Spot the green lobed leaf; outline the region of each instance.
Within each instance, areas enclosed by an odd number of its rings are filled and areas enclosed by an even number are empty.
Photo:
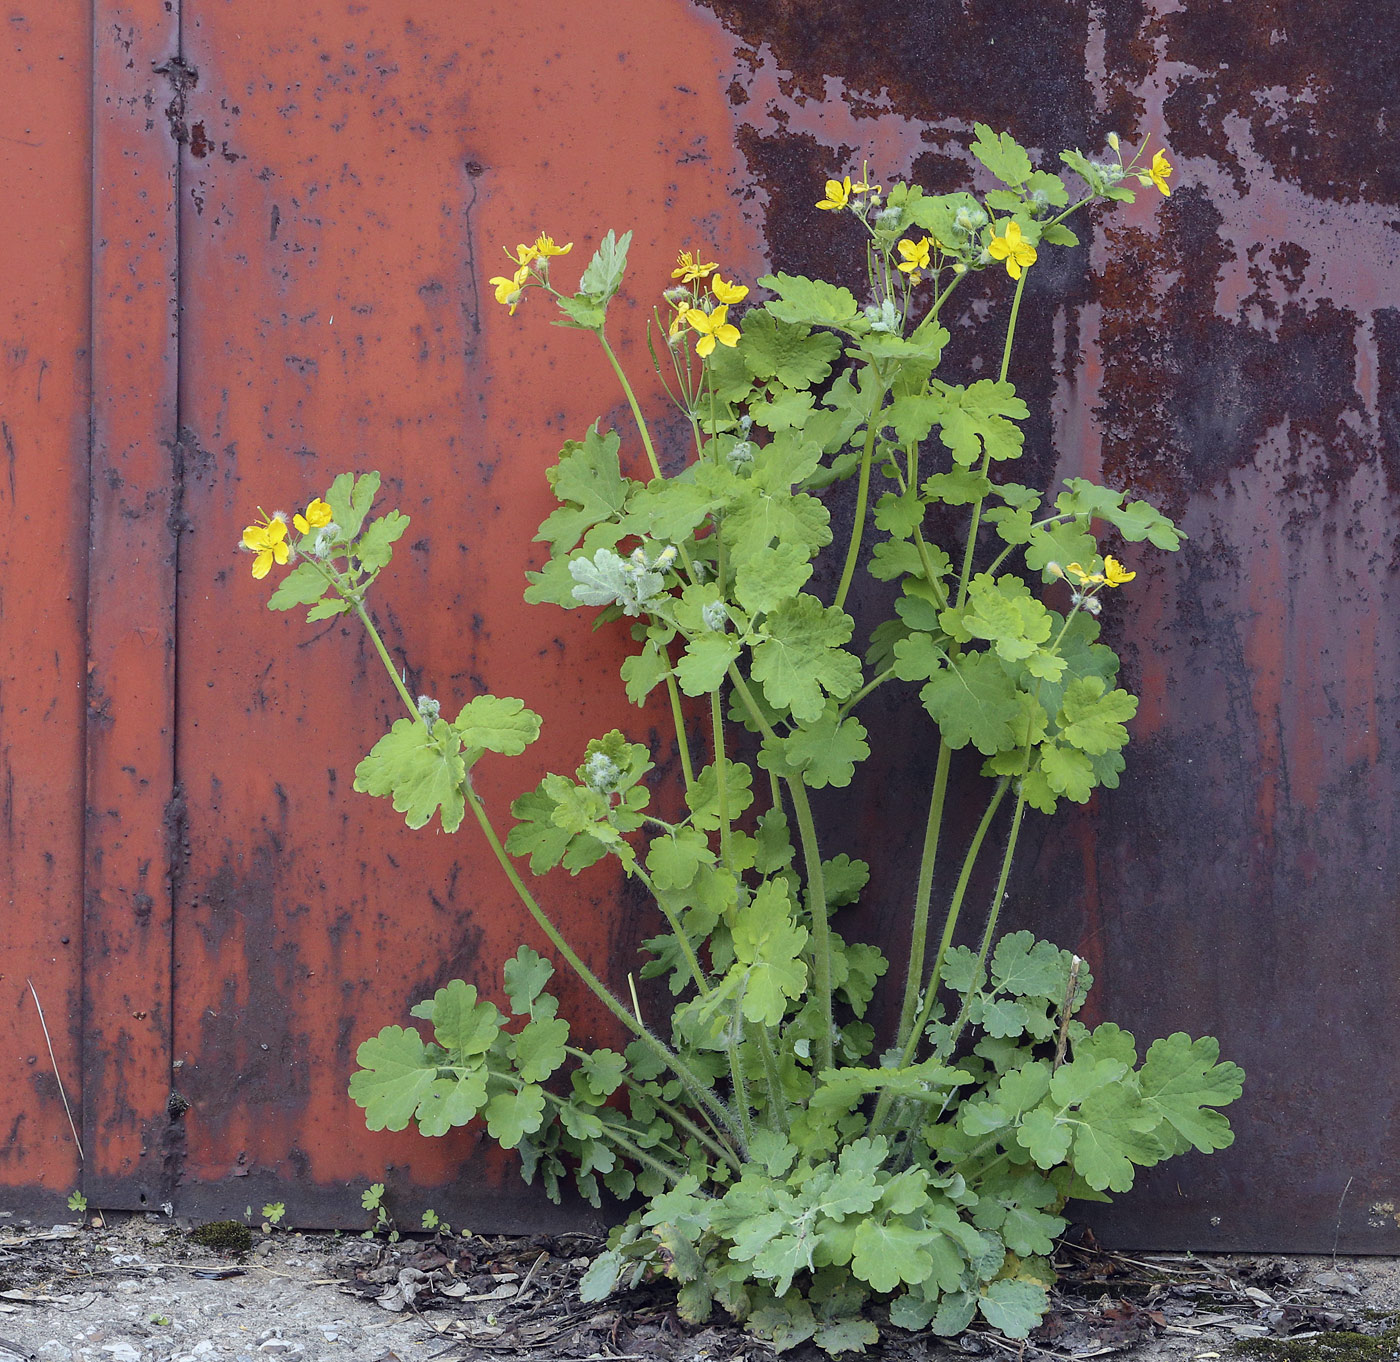
[[[812,333],[808,327],[782,321],[768,309],[754,308],[744,316],[738,352],[749,372],[759,380],[774,379],[789,388],[813,387],[823,383],[830,373],[833,362],[840,353],[840,341],[827,332]]]
[[[864,325],[852,325],[862,320],[854,297],[849,290],[818,280],[781,273],[762,277],[757,282],[760,287],[770,290],[777,296],[765,304],[766,310],[779,321],[806,326],[828,325],[847,330],[865,330]]]
[[[411,519],[395,509],[372,521],[356,543],[354,553],[361,565],[371,570],[379,570],[386,566],[392,558],[392,545],[406,532]]]
[[[467,1057],[483,1054],[490,1050],[504,1020],[494,1005],[478,998],[476,988],[458,979],[437,990],[432,1001],[431,1015],[436,1041],[458,1062]]]
[[[570,441],[564,445],[558,463],[548,471],[549,484],[561,505],[546,518],[535,538],[550,543],[552,553],[566,552],[572,549],[585,532],[598,522],[615,519],[623,514],[629,494],[637,485],[621,475],[619,458],[620,438],[615,431],[600,432],[596,423],[589,428],[582,442]]]
[[[518,1016],[530,1014],[534,1003],[556,970],[553,963],[526,945],[521,945],[514,956],[506,960],[503,969],[505,989],[513,1013]]]
[[[1016,187],[1023,185],[1032,176],[1032,165],[1027,151],[1008,133],[994,133],[988,125],[979,122],[974,125],[975,137],[970,149],[975,157],[1003,183]]]
[[[841,700],[858,688],[862,678],[859,659],[842,648],[852,635],[852,619],[841,610],[824,606],[816,597],[801,594],[770,612],[765,621],[765,637],[753,649],[752,677],[762,685],[765,696],[775,708],[788,710],[799,723],[814,723],[825,710],[824,693]]]
[[[1029,1281],[1006,1278],[987,1284],[977,1302],[977,1309],[991,1325],[1011,1339],[1024,1339],[1040,1323],[1049,1307],[1048,1297],[1044,1287]]]
[[[580,293],[605,306],[619,289],[625,272],[628,251],[633,234],[630,230],[619,237],[609,230],[580,278],[579,289]]]
[[[566,1061],[570,1028],[568,1021],[558,1018],[546,1019],[536,1018],[527,1023],[510,1041],[508,1052],[521,1078],[528,1083],[543,1083]]]
[[[438,1063],[416,1030],[389,1026],[359,1045],[355,1055],[360,1067],[350,1078],[349,1095],[364,1111],[369,1130],[404,1130],[436,1079]]]
[[[343,542],[353,541],[358,535],[380,486],[380,474],[373,471],[359,476],[346,472],[336,477],[324,498],[332,512],[332,519],[338,528],[338,538]]]
[[[945,741],[954,749],[972,744],[985,755],[1018,748],[1024,736],[1016,721],[1023,712],[1016,687],[994,657],[981,653],[963,655],[938,671],[920,692],[921,701],[939,726]]]
[[[293,568],[291,572],[282,577],[268,601],[268,608],[279,611],[292,609],[302,605],[316,605],[330,588],[324,574],[311,562],[305,561]]]
[[[1226,1148],[1235,1140],[1226,1117],[1209,1108],[1230,1104],[1241,1095],[1245,1072],[1231,1062],[1219,1062],[1219,1043],[1211,1036],[1194,1040],[1181,1031],[1154,1042],[1149,1048],[1139,1078],[1143,1107],[1156,1113],[1201,1153]]]
[[[459,749],[459,740],[451,725],[440,719],[430,728],[422,720],[405,718],[396,721],[388,734],[381,738],[356,768],[354,790],[377,796],[391,795],[395,810],[404,814],[409,828],[421,828],[439,811],[443,830],[453,833],[460,825],[466,809],[462,786],[467,770]]]
[[[915,1284],[923,1282],[933,1269],[933,1259],[928,1250],[930,1237],[929,1231],[904,1224],[897,1220],[884,1223],[874,1219],[864,1219],[856,1231],[853,1248],[852,1272],[878,1292],[894,1291],[902,1283]]]
[[[519,755],[540,736],[541,716],[526,708],[521,699],[486,694],[475,697],[464,706],[452,725],[466,751],[466,761],[470,766],[485,750],[511,756]]]
[[[499,1093],[487,1103],[485,1110],[488,1132],[503,1148],[515,1148],[527,1134],[538,1132],[543,1123],[545,1096],[543,1089],[531,1082],[520,1089]]]

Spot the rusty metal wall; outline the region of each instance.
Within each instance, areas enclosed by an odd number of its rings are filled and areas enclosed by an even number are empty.
[[[1101,1011],[1140,1033],[1213,1032],[1251,1075],[1231,1152],[1170,1163],[1099,1223],[1134,1246],[1390,1251],[1400,1247],[1394,1123],[1400,1067],[1388,1034],[1396,1006],[1394,511],[1400,477],[1394,63],[1397,22],[1359,4],[1056,1],[1029,8],[972,0],[830,2],[525,0],[508,5],[334,4],[303,12],[257,0],[98,5],[94,39],[94,467],[86,851],[11,697],[43,678],[0,676],[4,752],[27,796],[66,816],[46,901],[71,909],[86,858],[86,989],[59,955],[43,988],[86,1003],[87,1179],[110,1204],[234,1210],[275,1195],[304,1223],[346,1223],[356,1185],[385,1176],[409,1214],[426,1204],[483,1229],[560,1221],[472,1136],[433,1142],[363,1132],[343,1090],[355,1043],[453,973],[494,988],[500,960],[533,935],[471,837],[407,833],[392,811],[349,792],[353,765],[394,713],[377,665],[353,631],[270,614],[232,546],[255,506],[293,508],[344,467],[378,467],[415,525],[379,590],[379,615],[414,682],[452,701],[486,686],[524,695],[547,719],[532,758],[483,771],[492,810],[610,725],[649,730],[608,685],[622,643],[558,612],[520,610],[521,565],[548,502],[542,467],[600,411],[626,428],[608,372],[581,338],[490,301],[498,247],[546,229],[588,250],[607,227],[638,229],[629,291],[639,318],[679,246],[707,246],[745,279],[770,268],[855,273],[844,224],[812,207],[823,178],[859,161],[942,189],[966,181],[971,121],[1006,127],[1050,162],[1060,147],[1151,135],[1171,148],[1176,190],[1092,226],[1083,246],[1033,270],[1014,375],[1034,409],[1029,475],[1093,475],[1159,501],[1192,535],[1181,555],[1146,555],[1109,628],[1143,700],[1122,788],[1033,830],[1012,892],[1013,915],[1091,958]],[[895,753],[869,772],[856,841],[880,866],[860,925],[893,945],[918,839],[905,792],[931,768],[927,727],[911,707],[884,707]],[[604,870],[547,889],[588,954],[619,967],[648,928]],[[45,1132],[0,1161],[6,1184],[63,1186],[74,1167],[51,1082],[14,1114]],[[88,258],[37,234],[13,314],[57,344],[87,324],[82,297],[36,312],[33,282],[60,266],[69,284]],[[75,454],[85,388],[79,363],[59,409],[6,406],[0,417]],[[59,953],[18,909],[0,992]],[[68,223],[86,207],[80,135],[44,211]],[[44,610],[77,556],[42,581],[5,574],[4,648],[18,597]],[[60,120],[78,118],[86,86],[70,71],[43,90]],[[7,899],[39,883],[12,830]],[[54,644],[82,649],[83,615],[49,612]],[[52,18],[36,48],[51,66],[71,26]],[[60,731],[77,780],[76,707]],[[576,994],[567,1005],[601,1036],[604,1021]],[[975,367],[979,338],[963,333],[955,357]],[[0,141],[6,166],[46,164]],[[33,1029],[20,999],[2,1024]]]
[[[0,90],[0,194],[5,205],[4,269],[0,271],[0,1052],[6,1059],[0,1086],[0,1210],[56,1211],[80,1179],[78,1159],[34,999],[39,998],[74,1116],[81,1116],[81,1030],[77,1017],[83,945],[82,915],[84,598],[86,588],[90,157],[88,131],[91,83],[90,28],[86,13],[38,4],[8,5],[0,32],[5,74]]]

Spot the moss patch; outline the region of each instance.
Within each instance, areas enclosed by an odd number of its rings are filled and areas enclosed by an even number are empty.
[[[1265,1338],[1242,1340],[1233,1344],[1232,1355],[1251,1359],[1255,1362],[1396,1362],[1400,1357],[1400,1317],[1390,1315],[1385,1317],[1387,1327],[1374,1335],[1348,1331],[1325,1333],[1303,1339],[1273,1339]]]
[[[230,1220],[223,1220],[204,1224],[196,1227],[189,1232],[189,1238],[196,1243],[216,1251],[231,1253],[245,1253],[252,1247],[253,1237],[250,1228],[241,1222]]]

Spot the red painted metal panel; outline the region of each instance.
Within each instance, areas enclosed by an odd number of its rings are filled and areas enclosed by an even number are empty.
[[[91,519],[88,589],[87,806],[84,959],[84,1125],[88,1146],[84,1185],[92,1203],[109,1207],[154,1207],[167,1199],[167,1102],[170,1092],[171,857],[176,846],[173,745],[175,540],[177,516],[175,144],[184,79],[178,58],[178,10],[163,0],[98,1],[94,11],[94,147]]]
[[[4,71],[0,177],[6,199],[5,269],[0,274],[0,922],[0,1052],[8,1061],[0,1093],[0,1208],[48,1213],[80,1182],[79,1161],[28,978],[42,1003],[66,1095],[79,1116],[81,1035],[76,1007],[81,974],[83,627],[89,307],[88,262],[90,41],[88,17],[77,6],[9,5],[0,41]]]
[[[575,767],[587,737],[639,717],[612,693],[620,642],[556,611],[522,612],[523,569],[549,496],[542,471],[565,438],[579,436],[603,405],[621,425],[621,395],[588,338],[547,331],[544,316],[508,318],[490,299],[501,247],[545,230],[578,237],[572,268],[608,226],[640,228],[633,270],[641,300],[666,285],[677,245],[705,243],[743,273],[758,264],[722,194],[738,160],[714,72],[725,48],[714,26],[671,0],[635,6],[639,24],[613,33],[590,7],[549,2],[433,8],[403,1],[313,14],[270,4],[185,4],[184,51],[199,72],[184,163],[182,413],[198,444],[185,491],[192,532],[181,558],[179,748],[192,848],[177,912],[177,1051],[190,1100],[185,1198],[242,1209],[259,1186],[307,1214],[337,1221],[360,1213],[345,1184],[379,1178],[394,1163],[409,1206],[456,1204],[455,1224],[544,1224],[550,1207],[472,1135],[435,1142],[367,1133],[345,1090],[356,1044],[455,973],[474,979],[500,999],[500,962],[535,934],[469,828],[455,838],[408,832],[391,809],[350,792],[354,765],[394,716],[395,699],[378,663],[354,631],[270,613],[234,544],[257,505],[295,509],[345,467],[379,467],[415,523],[378,591],[377,612],[420,686],[457,705],[485,686],[523,694],[546,715],[546,736],[533,760],[483,770],[483,790],[495,817],[548,766]],[[616,879],[603,872],[549,885],[549,897],[595,961],[624,961],[643,926],[618,907]],[[568,1002],[584,1033],[611,1034],[593,1006],[576,992]]]

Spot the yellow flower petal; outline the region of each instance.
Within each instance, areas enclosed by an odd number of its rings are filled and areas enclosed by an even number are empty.
[[[842,180],[828,179],[825,184],[825,197],[816,204],[817,208],[830,211],[843,209],[848,206],[853,191],[850,177],[846,176]]]
[[[1127,571],[1120,562],[1111,556],[1106,556],[1105,561],[1104,576],[1108,586],[1116,588],[1134,580],[1137,575],[1135,571]]]
[[[533,244],[532,248],[537,257],[545,258],[565,255],[573,249],[573,243],[569,243],[563,247],[557,246],[552,237],[546,234],[541,233]]]
[[[711,288],[716,299],[720,302],[727,305],[736,304],[746,297],[749,291],[748,286],[727,282],[720,276],[716,274],[711,283]]]
[[[703,262],[698,252],[693,254],[688,251],[681,251],[678,256],[677,268],[671,272],[671,277],[687,283],[695,283],[705,279],[718,267],[716,262]]]
[[[1147,172],[1148,179],[1166,196],[1170,196],[1171,190],[1167,181],[1172,172],[1173,168],[1163,152],[1159,150],[1155,154],[1150,167]]]
[[[269,547],[257,553],[252,570],[252,576],[256,579],[262,579],[267,575],[271,567],[273,558],[273,551]]]

